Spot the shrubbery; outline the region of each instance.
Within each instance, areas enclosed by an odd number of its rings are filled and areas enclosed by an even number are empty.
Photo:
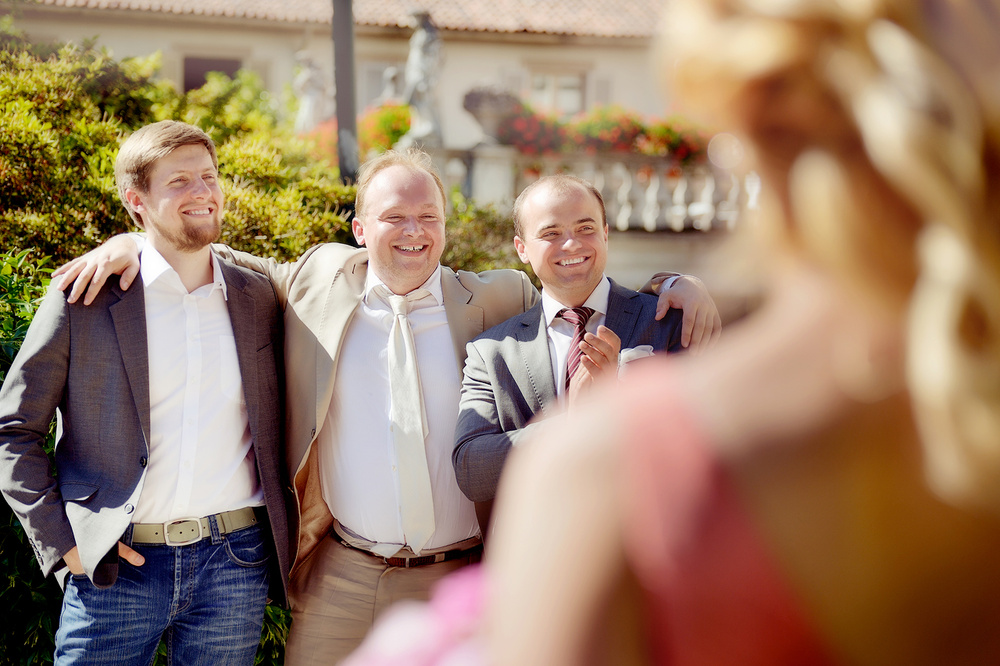
[[[115,60],[92,48],[64,47],[55,52],[23,48],[16,38],[8,36],[0,53],[0,143],[6,148],[0,155],[0,247],[33,247],[59,262],[81,254],[109,236],[130,229],[130,221],[118,199],[113,180],[113,165],[120,137],[145,124],[170,117],[200,126],[217,142],[225,190],[230,201],[224,223],[223,240],[236,248],[283,259],[293,259],[311,244],[328,240],[347,241],[351,232],[342,211],[353,203],[353,188],[339,184],[336,171],[310,157],[310,145],[282,127],[258,79],[243,71],[232,79],[216,74],[202,88],[183,95],[153,78],[158,58]]]
[[[61,594],[53,581],[44,579],[18,520],[6,502],[0,502],[0,616],[0,665],[49,663],[52,659],[53,639],[61,603]],[[0,255],[0,384],[4,380],[48,282],[49,262],[30,252],[9,250]],[[53,441],[51,436],[46,444],[47,451],[52,451]]]

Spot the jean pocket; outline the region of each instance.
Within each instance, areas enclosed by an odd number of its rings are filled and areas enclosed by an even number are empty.
[[[232,533],[225,536],[225,548],[228,556],[233,563],[243,567],[260,567],[266,565],[271,557],[263,536],[262,530],[258,527],[252,527],[247,529]]]

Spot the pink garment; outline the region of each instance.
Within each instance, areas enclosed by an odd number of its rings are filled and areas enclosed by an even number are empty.
[[[786,666],[797,665],[822,666],[836,663],[815,631],[741,503],[735,488],[684,405],[681,391],[670,391],[660,365],[655,371],[635,376],[617,402],[627,407],[630,432],[623,437],[626,546],[627,555],[646,594],[647,633],[653,663],[677,666]]]
[[[487,662],[480,630],[485,609],[485,579],[479,565],[471,565],[449,575],[436,583],[429,602],[413,601],[398,602],[376,621],[375,626],[358,649],[341,665],[349,666],[484,666]]]

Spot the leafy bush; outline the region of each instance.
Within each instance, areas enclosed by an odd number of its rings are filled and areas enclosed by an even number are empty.
[[[493,205],[480,206],[465,197],[456,189],[451,194],[452,213],[446,221],[446,232],[447,244],[441,262],[456,270],[464,270],[476,272],[501,268],[521,268],[531,277],[536,286],[541,287],[530,266],[521,262],[513,244],[514,230],[513,217],[499,213]]]
[[[54,635],[62,598],[58,588],[51,580],[44,579],[20,523],[6,502],[0,502],[0,618],[0,665],[33,664],[51,662],[54,645]],[[5,379],[48,283],[48,261],[27,250],[9,250],[0,255],[0,384]],[[52,452],[53,440],[51,434],[45,448]]]
[[[164,83],[153,80],[158,58],[114,60],[92,48],[65,47],[47,55],[16,48],[23,43],[9,37],[0,51],[0,142],[5,148],[0,155],[0,247],[33,247],[61,262],[85,252],[109,236],[132,228],[114,187],[113,166],[121,136],[149,122],[172,118],[198,125],[213,137],[219,148],[221,173],[239,180],[226,179],[224,187],[233,204],[224,219],[224,241],[240,249],[289,260],[317,241],[350,239],[349,226],[341,211],[353,204],[353,188],[340,185],[337,172],[311,158],[309,143],[296,137],[280,123],[259,80],[245,71],[232,78],[212,74],[204,87],[181,95]]]
[[[359,151],[362,160],[390,149],[410,128],[410,107],[404,104],[387,103],[382,105],[368,108],[358,117],[357,124]],[[338,164],[338,125],[335,117],[320,123],[305,136],[314,145],[313,156],[317,159],[332,164]]]

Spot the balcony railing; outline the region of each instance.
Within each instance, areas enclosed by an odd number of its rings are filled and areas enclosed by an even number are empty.
[[[447,186],[457,186],[480,203],[490,202],[509,209],[517,193],[540,176],[561,172],[574,174],[594,184],[605,199],[609,226],[621,230],[671,231],[733,229],[759,206],[760,180],[756,173],[738,174],[704,165],[680,167],[665,158],[619,153],[591,154],[585,153],[544,156],[526,156],[511,149],[503,150],[491,145],[489,155],[494,177],[488,179],[489,191],[477,192],[475,172],[484,154],[483,148],[464,151],[445,151],[436,156]]]

